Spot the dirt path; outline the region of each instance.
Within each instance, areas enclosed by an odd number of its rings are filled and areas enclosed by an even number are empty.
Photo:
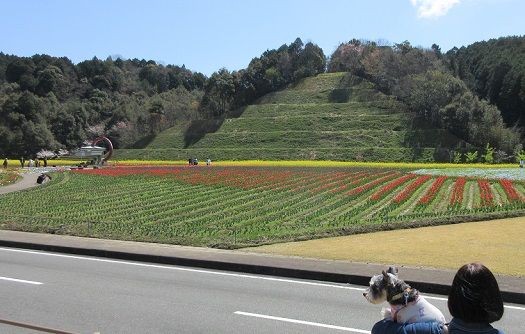
[[[36,182],[39,173],[25,172],[21,174],[22,178],[21,180],[13,184],[11,184],[6,186],[0,187],[0,194],[4,194],[31,188],[39,185]]]

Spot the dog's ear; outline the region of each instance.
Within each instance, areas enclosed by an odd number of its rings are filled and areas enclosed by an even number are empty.
[[[398,268],[394,266],[393,268],[391,265],[387,271],[387,273],[390,273],[396,276],[397,276],[398,272]]]
[[[388,281],[386,282],[390,281],[391,278],[390,277],[386,271],[385,273],[384,269],[382,272],[384,280]]]

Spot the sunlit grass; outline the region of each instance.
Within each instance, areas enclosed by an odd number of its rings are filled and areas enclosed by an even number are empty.
[[[388,231],[365,234],[277,244],[245,249],[246,251],[313,258],[366,262],[413,266],[420,266],[455,269],[466,263],[474,261],[482,262],[496,272],[501,274],[525,277],[525,262],[515,260],[525,257],[522,236],[525,232],[525,217],[512,218],[490,221],[392,231]]]

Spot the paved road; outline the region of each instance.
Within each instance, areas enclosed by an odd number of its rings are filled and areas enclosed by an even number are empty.
[[[319,333],[367,333],[379,316],[380,307],[368,304],[362,296],[362,287],[234,273],[97,258],[66,255],[6,248],[0,248],[0,317],[6,319],[79,333]],[[504,319],[496,324],[507,333],[524,333],[525,306],[510,306],[506,308]],[[4,325],[0,325],[0,333],[37,333]],[[447,308],[444,296],[433,296],[430,300],[443,311]]]

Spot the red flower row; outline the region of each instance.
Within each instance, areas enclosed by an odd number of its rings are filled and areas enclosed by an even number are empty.
[[[522,202],[524,200],[518,194],[515,189],[511,180],[503,179],[499,181],[505,192],[510,203],[518,202]]]
[[[418,188],[424,183],[432,177],[428,175],[423,175],[418,178],[413,182],[408,185],[404,190],[394,197],[393,202],[393,203],[398,204],[399,204],[407,200],[416,190]]]
[[[393,178],[394,177],[399,175],[401,173],[395,172],[393,172],[379,178],[363,185],[359,187],[353,189],[346,193],[350,196],[358,195],[388,180]]]
[[[492,206],[493,204],[493,195],[490,187],[490,183],[486,180],[484,180],[478,179],[477,181],[481,194],[480,193],[481,201],[481,205],[484,206]]]
[[[370,200],[375,201],[377,201],[385,196],[389,193],[395,188],[409,180],[416,177],[416,175],[414,174],[408,174],[393,181],[384,186],[374,193],[370,198]]]
[[[458,177],[455,183],[453,188],[452,193],[450,200],[450,205],[459,205],[462,203],[463,199],[463,195],[464,189],[466,182],[466,178],[464,177]]]
[[[430,188],[424,196],[418,201],[418,205],[429,205],[434,199],[441,188],[443,184],[447,178],[447,176],[440,176],[433,182]]]

